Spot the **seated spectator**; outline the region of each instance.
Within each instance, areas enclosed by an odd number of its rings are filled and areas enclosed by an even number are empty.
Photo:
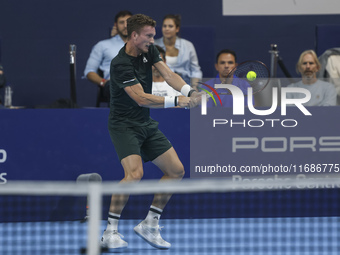
[[[152,87],[152,94],[159,96],[181,96],[182,94],[174,89],[170,86],[169,86],[156,68],[152,67],[153,80]],[[166,64],[166,55],[164,49],[157,45],[155,45],[158,50],[159,50],[161,57]]]
[[[105,91],[105,95],[109,98],[109,90],[110,68],[111,60],[118,54],[119,50],[123,47],[127,40],[127,19],[132,16],[132,13],[128,11],[120,11],[115,17],[115,22],[114,26],[116,35],[108,39],[100,41],[93,47],[86,65],[84,72],[85,75],[90,81],[99,86],[104,87]],[[101,72],[102,76],[98,73]]]
[[[317,72],[320,70],[321,66],[316,54],[313,50],[306,50],[301,54],[297,63],[296,68],[297,72],[301,74],[302,80],[296,83],[288,85],[290,87],[304,88],[310,91],[311,95],[311,99],[303,105],[307,106],[332,106],[336,105],[336,91],[334,85],[330,83],[317,79]],[[287,98],[303,98],[305,95],[301,93],[287,93]]]
[[[340,47],[336,48],[331,48],[327,50],[318,58],[320,62],[321,66],[321,68],[317,76],[317,77],[322,78],[329,78],[331,82],[332,83],[333,83],[336,89],[338,97],[339,100],[340,98]]]
[[[160,46],[164,49],[166,53],[167,63],[171,70],[178,74],[183,78],[186,83],[191,84],[192,87],[197,87],[197,83],[202,77],[202,73],[201,69],[199,65],[198,59],[194,45],[189,41],[178,36],[179,30],[180,32],[181,19],[179,15],[175,15],[169,14],[164,17],[162,27],[162,31],[163,37],[155,40],[155,44]]]
[[[337,94],[337,103],[339,106],[340,102],[340,55],[333,55],[329,57],[328,62],[327,60],[326,70],[329,75],[330,81],[335,87]]]
[[[216,57],[215,69],[218,73],[216,77],[206,82],[205,83],[215,88],[215,84],[231,84],[239,87],[243,92],[245,96],[247,93],[247,88],[251,86],[246,82],[246,81],[235,76],[227,77],[230,73],[237,65],[237,58],[236,53],[232,50],[228,49],[224,49],[219,52]],[[233,107],[233,98],[231,94],[225,89],[220,88],[215,90],[219,93],[222,103],[222,107]],[[207,107],[214,107],[215,105],[214,100],[209,100],[207,103]],[[245,104],[247,104],[247,97],[245,97]],[[219,102],[217,105],[220,105]]]

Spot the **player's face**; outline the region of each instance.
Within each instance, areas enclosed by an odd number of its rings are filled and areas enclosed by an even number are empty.
[[[140,30],[140,34],[136,33],[135,42],[135,44],[138,49],[141,53],[147,53],[150,45],[154,44],[154,37],[156,34],[155,28],[151,26],[145,26]]]
[[[130,15],[125,15],[127,16],[119,17],[116,23],[117,31],[119,35],[123,37],[127,37],[127,19],[131,17]]]
[[[311,54],[307,54],[302,58],[302,62],[299,68],[300,74],[301,72],[302,77],[307,78],[316,78],[316,74],[319,70],[319,69],[315,61],[315,60]]]
[[[224,53],[219,56],[218,61],[215,65],[215,67],[219,74],[221,78],[227,78],[227,77],[231,70],[237,66],[235,59],[233,55],[229,53]]]
[[[176,27],[176,25],[173,19],[165,19],[163,22],[162,29],[163,37],[167,38],[171,38],[177,36],[177,34],[179,31],[179,27]]]

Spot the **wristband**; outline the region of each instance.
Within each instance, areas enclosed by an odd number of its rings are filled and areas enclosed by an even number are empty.
[[[106,80],[107,79],[102,79],[100,83],[100,86],[103,86],[105,84]]]
[[[195,90],[193,89],[189,91],[188,96],[189,98],[191,96],[194,91],[195,93]]]
[[[175,107],[178,106],[178,96],[175,96]]]
[[[190,85],[186,84],[181,88],[181,94],[187,97],[188,97],[190,90],[192,89]]]
[[[164,99],[164,108],[168,108],[176,106],[175,105],[176,98],[172,96],[165,96]]]

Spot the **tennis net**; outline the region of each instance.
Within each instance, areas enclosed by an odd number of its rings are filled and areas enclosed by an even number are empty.
[[[0,254],[89,254],[93,255],[109,252],[105,249],[100,249],[100,239],[106,227],[111,194],[132,194],[123,212],[119,225],[119,231],[129,244],[124,253],[129,254],[233,254],[237,255],[268,254],[316,254],[338,254],[340,247],[340,216],[339,195],[340,179],[336,176],[321,177],[304,179],[278,178],[270,181],[260,178],[251,182],[237,182],[225,179],[191,180],[187,179],[177,182],[161,182],[150,180],[137,183],[120,184],[112,182],[80,184],[68,182],[10,182],[0,187]],[[134,233],[133,229],[146,215],[155,193],[174,193],[162,215],[160,225],[164,227],[161,233],[163,238],[172,244],[168,251],[154,249]],[[89,204],[89,217],[87,221],[82,221],[86,213],[86,204]]]

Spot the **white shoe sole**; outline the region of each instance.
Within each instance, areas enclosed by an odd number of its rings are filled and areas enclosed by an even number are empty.
[[[128,243],[127,242],[125,246],[115,247],[117,248],[112,248],[108,247],[105,243],[100,242],[101,248],[109,251],[110,252],[120,252],[124,250],[128,247]]]
[[[145,238],[139,231],[139,229],[138,225],[134,228],[134,232],[145,241],[152,246],[158,249],[166,250],[170,248],[170,247],[165,246],[161,246],[154,243]]]

